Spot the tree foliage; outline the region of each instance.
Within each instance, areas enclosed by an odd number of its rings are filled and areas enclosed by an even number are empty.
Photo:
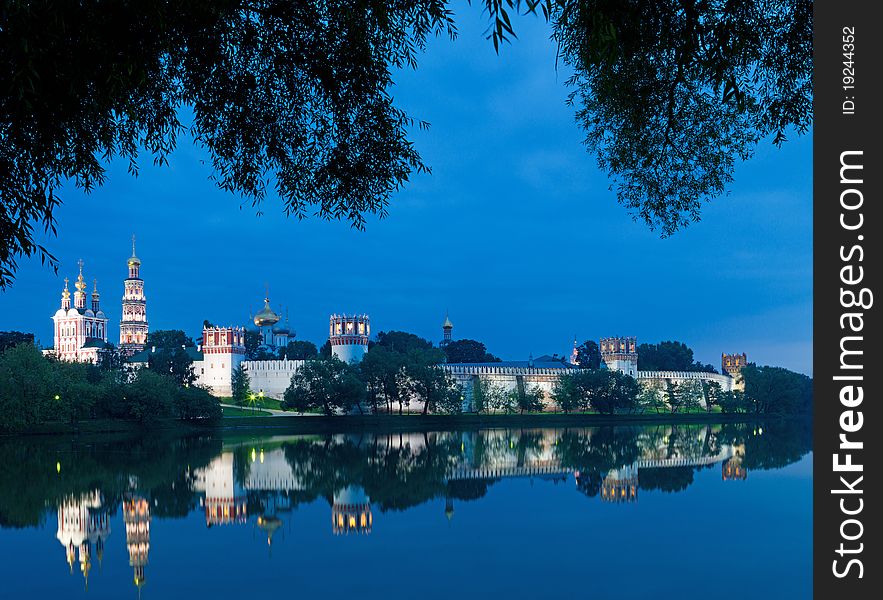
[[[443,348],[448,363],[471,363],[500,362],[500,359],[492,354],[488,353],[484,343],[475,340],[467,339],[453,340]]]
[[[231,380],[232,396],[233,403],[243,407],[247,402],[251,393],[250,386],[250,379],[243,365],[239,364],[233,371]]]
[[[560,59],[575,72],[568,82],[573,89],[570,96],[589,151],[597,155],[599,167],[609,175],[620,203],[637,219],[667,235],[700,218],[702,203],[727,192],[737,161],[751,157],[759,141],[771,136],[775,144],[781,144],[789,131],[806,132],[812,121],[812,0],[683,1],[679,0],[554,0],[549,3]]]
[[[644,371],[684,371],[717,372],[713,365],[703,364],[694,360],[694,351],[683,342],[675,341],[664,341],[657,344],[642,343],[637,346],[638,360],[638,369]]]
[[[260,212],[268,194],[279,196],[285,215],[343,220],[361,229],[370,215],[385,215],[391,195],[405,184],[413,172],[428,170],[407,134],[415,122],[390,95],[395,70],[413,68],[430,35],[456,35],[452,12],[445,0],[293,2],[289,0],[193,1],[126,0],[118,2],[9,2],[0,16],[0,75],[2,79],[0,143],[0,288],[9,284],[22,257],[37,256],[55,266],[56,259],[40,242],[40,229],[54,235],[61,188],[68,181],[88,192],[106,181],[106,163],[119,158],[136,174],[141,151],[162,166],[185,133],[208,152],[214,182]],[[725,192],[737,160],[749,157],[760,139],[770,135],[780,144],[789,130],[806,131],[812,119],[812,1],[548,0],[485,0],[481,3],[491,19],[487,35],[496,49],[515,36],[510,13],[539,13],[550,22],[560,60],[572,70],[571,97],[588,148],[611,178],[620,202],[637,218],[667,235],[699,216],[702,202]]]
[[[164,419],[174,418],[184,420],[210,422],[221,417],[219,402],[204,389],[193,387],[180,387],[169,377],[160,375],[146,368],[140,369],[132,376],[117,370],[104,370],[98,365],[64,362],[46,358],[32,344],[19,344],[0,353],[0,431],[22,431],[49,422],[67,423],[75,426],[82,421],[95,418],[134,420],[148,426]]]
[[[291,382],[283,395],[282,408],[305,412],[317,409],[330,416],[341,412],[345,414],[355,409],[361,410],[361,404],[364,397],[365,388],[363,382],[357,377],[356,368],[341,361],[334,356],[329,359],[319,359],[307,361],[292,377]]]
[[[600,350],[597,342],[593,340],[587,340],[577,347],[577,363],[581,368],[594,369],[600,368],[601,358]]]
[[[295,340],[288,343],[286,348],[280,351],[281,357],[290,360],[305,360],[314,358],[318,356],[318,350],[316,346],[313,342],[302,340]]]

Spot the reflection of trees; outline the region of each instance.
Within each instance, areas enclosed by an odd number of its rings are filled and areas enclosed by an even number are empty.
[[[361,487],[378,510],[403,510],[437,498],[473,500],[483,497],[498,479],[471,479],[479,469],[495,477],[494,469],[514,469],[523,473],[535,468],[579,471],[578,488],[589,496],[597,496],[609,471],[621,471],[641,459],[696,458],[717,456],[730,445],[739,446],[742,466],[747,470],[780,468],[801,459],[811,449],[811,423],[784,419],[757,424],[691,425],[656,425],[649,427],[609,427],[554,430],[493,430],[380,435],[311,437],[283,443],[282,450],[299,489],[287,491],[248,491],[249,514],[257,514],[282,499],[289,508],[323,497],[331,504],[335,493],[351,486]],[[98,442],[32,438],[0,440],[0,527],[36,526],[65,499],[97,490],[104,496],[103,506],[115,513],[125,495],[135,490],[149,501],[154,517],[182,517],[199,504],[194,489],[195,473],[222,452],[221,439],[212,436],[122,437]],[[639,468],[638,481],[641,490],[682,491],[692,483],[696,467]],[[240,485],[248,479],[252,445],[244,444],[234,450],[234,478]]]
[[[694,482],[694,467],[672,467],[668,468],[643,468],[639,470],[638,475],[639,486],[641,490],[657,490],[665,492],[678,492],[686,489]]]
[[[154,513],[160,516],[184,516],[194,506],[191,474],[194,469],[208,464],[221,450],[220,440],[204,436],[166,437],[154,435],[147,437],[121,437],[110,440],[74,442],[31,438],[19,438],[0,441],[0,450],[5,458],[0,464],[0,527],[23,527],[40,525],[48,509],[52,510],[66,498],[97,490],[105,497],[104,507],[114,512],[134,481],[152,504]]]
[[[593,429],[565,430],[558,439],[555,450],[562,466],[576,469],[582,472],[604,472],[631,464],[641,456],[638,440],[639,428],[602,427]]]

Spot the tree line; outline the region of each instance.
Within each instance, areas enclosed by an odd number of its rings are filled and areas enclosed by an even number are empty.
[[[164,349],[146,367],[137,369],[120,369],[115,365],[66,362],[45,355],[28,340],[7,347],[0,354],[0,432],[23,431],[46,423],[57,422],[78,426],[81,421],[96,419],[116,419],[132,421],[147,426],[169,419],[210,424],[222,416],[218,400],[206,389],[193,385],[192,364],[188,373],[175,349]]]

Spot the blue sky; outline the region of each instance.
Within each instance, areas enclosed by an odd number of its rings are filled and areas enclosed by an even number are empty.
[[[58,306],[63,277],[76,277],[76,261],[83,258],[87,279],[98,278],[104,308],[111,318],[111,338],[115,343],[131,233],[137,234],[151,328],[181,328],[197,336],[204,318],[220,324],[243,324],[260,306],[268,282],[273,305],[287,307],[298,338],[323,343],[330,312],[369,312],[374,331],[400,328],[438,341],[446,309],[455,325],[454,336],[483,340],[494,354],[513,360],[546,353],[568,352],[575,334],[580,340],[610,335],[636,335],[640,341],[683,340],[696,350],[697,359],[719,365],[720,352],[747,352],[750,360],[812,373],[812,146],[810,136],[792,139],[779,150],[766,143],[752,160],[739,166],[730,194],[705,206],[702,221],[666,240],[631,219],[608,189],[609,182],[586,151],[571,108],[565,106],[567,72],[555,69],[555,48],[542,21],[528,17],[515,21],[518,37],[497,56],[484,36],[485,20],[478,9],[463,7],[458,15],[459,40],[433,39],[417,71],[401,73],[393,93],[401,107],[433,126],[427,131],[414,131],[413,138],[433,174],[416,176],[391,202],[388,219],[369,219],[367,231],[357,232],[344,223],[286,219],[277,200],[268,199],[259,218],[237,198],[214,188],[203,152],[183,138],[168,168],[156,168],[143,156],[140,176],[130,177],[121,163],[110,168],[108,184],[88,196],[69,188],[57,213],[59,237],[46,242],[62,263],[58,276],[35,260],[22,262],[14,287],[0,295],[0,329],[32,330],[45,345],[52,345],[51,315]]]

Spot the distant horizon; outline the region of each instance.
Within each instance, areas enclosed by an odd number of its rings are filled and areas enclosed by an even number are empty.
[[[20,261],[16,282],[0,296],[0,329],[29,331],[46,346],[52,345],[51,315],[58,309],[64,276],[75,280],[80,257],[89,289],[97,277],[102,307],[110,319],[108,341],[118,345],[120,303],[133,232],[136,236],[151,329],[181,329],[192,336],[206,320],[221,325],[241,325],[262,306],[266,282],[274,310],[288,310],[295,339],[323,343],[331,313],[368,313],[374,331],[404,330],[438,343],[446,311],[454,324],[454,338],[480,340],[494,354],[510,361],[556,353],[568,356],[573,342],[615,335],[636,335],[639,343],[678,340],[695,349],[695,359],[719,367],[721,353],[747,352],[749,361],[812,374],[812,142],[809,134],[791,138],[780,148],[763,141],[753,159],[738,165],[730,193],[704,205],[702,220],[666,239],[631,219],[581,143],[583,136],[565,102],[567,71],[555,68],[555,49],[541,20],[523,19],[517,38],[497,55],[482,33],[487,26],[478,9],[458,14],[459,40],[432,39],[417,71],[401,71],[391,92],[411,116],[433,123],[428,131],[413,130],[411,137],[434,173],[415,176],[391,201],[387,219],[370,218],[363,233],[343,223],[285,218],[279,200],[268,196],[256,217],[250,202],[216,189],[206,155],[183,136],[167,167],[156,167],[143,155],[138,178],[128,175],[125,163],[113,162],[105,185],[86,195],[69,185],[59,193],[65,202],[57,211],[59,237],[39,239],[60,261],[57,275],[34,258]]]

